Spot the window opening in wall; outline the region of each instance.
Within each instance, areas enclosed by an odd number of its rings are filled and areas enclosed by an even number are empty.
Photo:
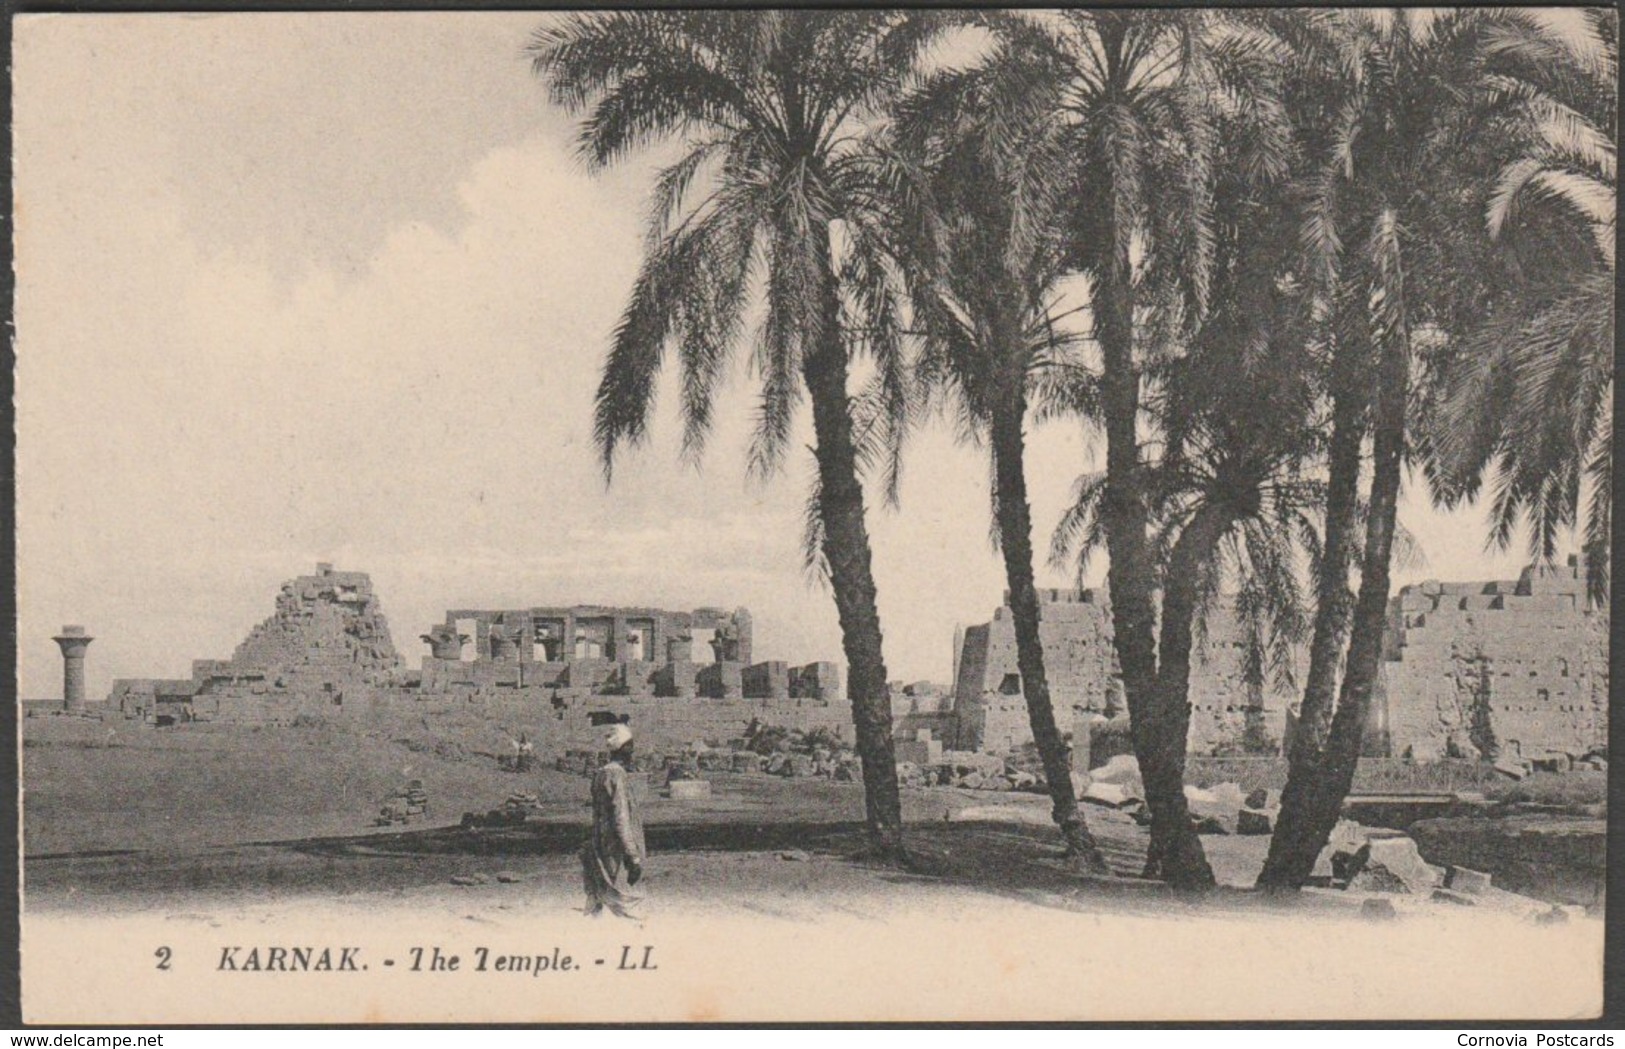
[[[716,662],[716,654],[712,643],[715,638],[716,632],[714,628],[697,628],[690,630],[692,638],[692,649],[691,660],[697,664],[710,664]]]
[[[458,656],[459,661],[470,661],[477,657],[476,645],[478,621],[472,618],[455,620],[454,627],[456,633],[470,639],[459,647]]]

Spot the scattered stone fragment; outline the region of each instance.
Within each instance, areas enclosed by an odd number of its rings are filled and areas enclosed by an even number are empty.
[[[517,872],[506,870],[496,872],[495,878],[497,882],[502,883],[509,884],[521,882],[525,880],[524,876]]]
[[[1520,780],[1526,777],[1529,771],[1528,766],[1523,762],[1510,758],[1503,758],[1496,761],[1493,766],[1494,771],[1513,780]]]
[[[1410,894],[1411,890],[1407,883],[1396,874],[1381,865],[1366,867],[1349,879],[1345,887],[1349,891],[1359,893],[1377,893],[1403,895]]]
[[[1363,870],[1369,859],[1370,853],[1369,843],[1362,842],[1359,846],[1351,848],[1346,845],[1328,846],[1330,853],[1330,874],[1334,882],[1340,882],[1346,887],[1349,882]]]
[[[1081,800],[1119,809],[1131,801],[1139,800],[1122,785],[1108,782],[1091,782],[1084,791]]]
[[[471,875],[455,875],[450,878],[450,883],[454,885],[463,886],[473,886],[486,884],[489,880],[484,874],[475,874]]]
[[[1095,782],[1125,785],[1132,784],[1137,794],[1143,791],[1141,773],[1136,759],[1133,755],[1121,754],[1112,758],[1102,766],[1089,772],[1089,778]]]
[[[1371,897],[1362,901],[1360,913],[1363,919],[1375,921],[1390,921],[1398,918],[1398,913],[1392,900],[1379,897]]]
[[[1569,771],[1572,766],[1571,758],[1565,753],[1547,753],[1533,758],[1528,762],[1530,770],[1536,772],[1565,773]]]
[[[778,855],[781,860],[799,862],[808,862],[811,858],[809,853],[803,850],[795,849],[781,851]]]
[[[1184,792],[1193,823],[1199,834],[1230,834],[1236,831],[1237,815],[1243,800],[1238,786],[1230,782],[1209,790],[1186,785]]]
[[[1476,906],[1478,901],[1474,896],[1467,893],[1446,888],[1434,888],[1430,898],[1435,902],[1450,904],[1458,906]]]
[[[1348,879],[1349,890],[1404,893],[1415,895],[1426,895],[1440,883],[1440,873],[1422,858],[1414,841],[1406,836],[1371,838],[1362,849],[1365,859]]]
[[[1566,924],[1569,920],[1569,914],[1561,907],[1553,905],[1550,909],[1535,915],[1533,919],[1536,924],[1543,925],[1555,925]]]

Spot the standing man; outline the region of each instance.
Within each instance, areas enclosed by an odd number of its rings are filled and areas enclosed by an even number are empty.
[[[582,851],[584,881],[587,898],[586,914],[597,918],[606,907],[621,917],[636,918],[629,910],[643,898],[630,891],[642,877],[642,865],[646,855],[645,839],[637,797],[633,795],[628,775],[632,763],[633,733],[625,723],[616,723],[609,727],[603,740],[610,753],[608,762],[594,775],[592,787],[593,820],[591,834]]]

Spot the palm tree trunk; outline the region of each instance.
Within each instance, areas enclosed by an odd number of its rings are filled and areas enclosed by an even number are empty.
[[[1302,781],[1289,826],[1285,795],[1277,834],[1287,839],[1281,846],[1282,856],[1272,871],[1268,861],[1259,883],[1272,890],[1299,888],[1305,883],[1339,816],[1343,802],[1351,788],[1381,660],[1388,613],[1391,559],[1402,473],[1410,360],[1402,278],[1397,273],[1388,294],[1398,296],[1394,311],[1400,322],[1381,337],[1373,443],[1373,468],[1359,593],[1353,616],[1346,669],[1325,745],[1302,777],[1295,766],[1291,774]],[[1272,842],[1271,860],[1277,852]]]
[[[1031,517],[1024,475],[1024,440],[1022,429],[1026,405],[1016,377],[1014,393],[999,399],[990,427],[997,496],[997,522],[1006,573],[1022,686],[1036,747],[1039,751],[1052,801],[1052,815],[1065,842],[1068,854],[1088,872],[1105,874],[1110,872],[1080,811],[1073,786],[1069,751],[1057,728],[1048,685],[1039,629],[1040,610],[1032,566]]]
[[[1181,728],[1185,715],[1166,711],[1158,694],[1153,592],[1156,580],[1147,541],[1148,522],[1138,450],[1139,377],[1132,358],[1133,304],[1127,245],[1123,243],[1096,282],[1096,333],[1103,354],[1102,403],[1107,441],[1107,470],[1101,510],[1110,561],[1108,575],[1115,644],[1131,721],[1131,732],[1154,831],[1162,844],[1161,873],[1169,883],[1183,887],[1204,887],[1213,883],[1202,846],[1193,830],[1183,789],[1183,760],[1187,741]]]
[[[859,478],[847,387],[847,354],[839,323],[839,303],[826,234],[820,236],[823,287],[820,296],[819,329],[803,362],[803,376],[809,390],[816,441],[814,453],[818,471],[818,510],[822,526],[823,552],[828,565],[848,666],[848,693],[852,705],[857,749],[862,764],[868,833],[878,858],[889,863],[905,860],[893,734],[893,722],[866,522],[863,487]]]
[[[1332,433],[1330,439],[1325,534],[1317,582],[1317,606],[1303,700],[1288,755],[1290,772],[1282,795],[1281,810],[1258,886],[1271,891],[1294,891],[1308,880],[1326,838],[1316,833],[1313,813],[1324,811],[1328,804],[1319,796],[1328,781],[1324,763],[1351,603],[1348,574],[1357,522],[1358,492],[1366,399],[1348,373],[1354,370],[1352,349],[1343,345],[1334,360]]]
[[[1178,775],[1182,794],[1189,724],[1189,686],[1194,619],[1198,608],[1200,571],[1214,553],[1232,520],[1228,511],[1215,503],[1200,506],[1179,535],[1170,556],[1162,605],[1156,717],[1163,720],[1154,736],[1160,741],[1179,740],[1180,745],[1163,754],[1159,760]],[[1145,875],[1154,878],[1168,869],[1184,871],[1187,879],[1213,884],[1212,871],[1200,849],[1194,855],[1177,852],[1200,840],[1194,834],[1171,838],[1166,824],[1153,823]]]

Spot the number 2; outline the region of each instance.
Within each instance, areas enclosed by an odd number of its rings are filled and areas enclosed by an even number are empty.
[[[170,948],[166,946],[160,946],[154,953],[159,960],[156,968],[159,970],[169,970],[172,953]]]

